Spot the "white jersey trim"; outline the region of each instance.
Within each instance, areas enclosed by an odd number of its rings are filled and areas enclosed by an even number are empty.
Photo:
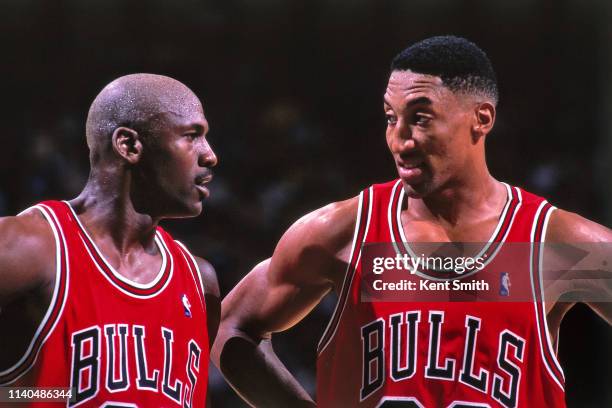
[[[67,201],[63,201],[68,207],[73,216],[76,220],[82,231],[95,250],[102,261],[111,273],[118,279],[125,283],[140,289],[149,289],[155,286],[160,281],[164,274],[166,267],[167,260],[166,253],[162,248],[162,244],[160,242],[159,232],[156,231],[154,240],[162,257],[162,261],[160,269],[157,275],[151,282],[144,284],[133,281],[119,273],[107,260],[87,231],[74,210]],[[87,250],[94,263],[97,263],[91,253]]]
[[[487,251],[490,248],[508,216],[508,212],[513,200],[512,190],[514,190],[517,196],[517,204],[512,214],[504,235],[500,239],[500,244],[504,243],[512,228],[515,219],[522,205],[522,195],[519,188],[509,186],[506,182],[502,182],[506,189],[507,193],[507,201],[500,215],[498,223],[486,244],[474,258],[482,257]],[[391,235],[390,239],[397,253],[401,254],[398,246],[400,243],[412,258],[418,258],[410,246],[405,234],[401,218],[402,203],[404,199],[405,193],[403,187],[399,193],[397,211],[396,215],[398,228],[402,242],[397,244],[393,237],[392,214],[391,215],[396,190],[401,182],[401,180],[396,183],[393,189],[388,209],[388,214],[389,230]],[[494,251],[484,262],[483,267],[461,275],[462,279],[468,277],[477,273],[481,270],[493,260],[501,249],[503,245],[499,245]],[[441,278],[425,274],[420,271],[416,270],[415,274],[420,277],[435,281],[448,281],[456,279],[456,277],[446,278]]]
[[[548,328],[546,310],[546,302],[545,298],[542,272],[543,264],[543,256],[541,255],[539,259],[539,264],[538,266],[539,270],[538,277],[539,275],[541,293],[542,299],[542,303],[544,322],[546,329],[545,331],[546,335],[547,345],[553,359],[553,362],[565,380],[565,375],[563,370],[557,358],[556,348],[552,346],[552,342]],[[556,207],[552,206],[547,212],[545,216],[542,233],[542,245],[545,241],[548,224],[551,216]]]
[[[541,306],[542,310],[543,322],[539,318],[538,308],[539,308],[535,286],[534,279],[539,279],[541,286],[542,280],[541,274],[533,270],[534,245],[539,245],[540,251],[544,245],[547,226],[551,214],[555,207],[551,207],[545,215],[541,241],[540,243],[534,242],[538,221],[542,211],[547,202],[543,200],[535,214],[530,236],[531,236],[530,261],[530,271],[534,310],[536,319],[538,339],[541,358],[550,376],[559,387],[564,391],[564,387],[552,370],[544,354],[544,348],[547,347],[550,353],[554,363],[561,374],[564,378],[564,374],[559,364],[556,355],[551,345],[546,316],[546,311],[544,295],[542,286],[540,295],[542,299]],[[540,255],[538,261],[538,268],[541,269],[543,257]],[[542,340],[542,330],[546,334],[546,338]]]
[[[183,243],[177,240],[173,240],[182,250],[182,254],[185,259],[185,254],[187,254],[195,266],[195,273],[196,277],[194,277],[194,271],[192,270],[190,262],[186,258],[185,260],[190,271],[191,276],[194,281],[194,284],[197,288],[198,284],[201,289],[202,296],[201,301],[203,305],[204,310],[206,310],[206,306],[205,297],[204,297],[206,293],[198,263],[193,255],[187,248]]]
[[[5,376],[21,366],[34,351],[35,355],[28,367],[19,375],[10,381],[2,384],[10,384],[16,381],[28,372],[37,360],[40,351],[54,330],[62,316],[64,307],[68,296],[69,286],[69,266],[68,249],[61,226],[53,210],[47,206],[42,204],[38,204],[27,209],[19,213],[18,216],[23,214],[33,209],[39,210],[51,227],[54,236],[56,251],[56,268],[54,289],[49,305],[45,314],[33,336],[27,349],[20,359],[12,366],[5,370],[0,372],[0,377]],[[65,261],[66,269],[66,279],[63,300],[56,319],[53,323],[48,332],[41,342],[37,350],[32,350],[36,341],[40,336],[43,329],[49,319],[51,314],[55,308],[59,297],[59,288],[61,284],[61,274],[62,256]],[[61,253],[61,243],[63,243],[65,253]],[[54,226],[53,219],[57,225],[59,230]]]
[[[361,247],[367,236],[370,223],[374,194],[373,187],[369,186],[369,196],[366,223],[365,229],[363,237],[363,242],[357,242],[358,234],[360,229],[362,213],[365,209],[363,207],[364,192],[362,191],[359,196],[359,202],[351,250],[348,263],[343,281],[334,310],[330,318],[327,326],[321,336],[317,349],[317,354],[321,354],[334,338],[341,320],[348,299],[351,294],[351,290],[356,272],[361,258]],[[359,252],[353,270],[351,270],[351,261],[357,249]],[[342,294],[345,290],[345,286],[347,295],[342,299]],[[322,343],[328,335],[330,337],[323,343]],[[336,319],[338,313],[337,322],[333,324]]]
[[[399,186],[401,186],[401,180],[397,180],[395,184],[392,189],[388,205],[387,217],[389,234],[389,240],[392,244],[396,253],[400,254],[401,252],[397,242],[394,238],[392,219],[393,216],[392,211],[393,203],[396,198],[396,192]],[[403,232],[403,227],[400,222],[399,227],[402,241],[405,241],[406,239]],[[401,200],[398,204],[398,212],[397,217],[399,217],[401,213]],[[402,200],[403,196],[399,198]]]
[[[170,253],[167,255],[170,260],[169,275],[163,287],[151,294],[145,295],[138,295],[128,291],[117,285],[104,271],[101,265],[98,263],[85,242],[83,242],[83,246],[88,254],[92,263],[95,265],[99,272],[110,284],[123,293],[131,297],[139,299],[150,299],[162,293],[172,280],[174,269],[174,262]],[[158,248],[162,254],[162,257],[165,261],[166,257],[165,251],[167,250],[163,241],[159,236],[159,232],[156,231],[155,242],[157,244]],[[107,267],[110,266],[103,257],[97,248],[95,248],[101,258]],[[113,268],[111,271],[116,277],[116,272]],[[150,288],[147,284],[145,288]],[[157,282],[157,277],[155,282]]]

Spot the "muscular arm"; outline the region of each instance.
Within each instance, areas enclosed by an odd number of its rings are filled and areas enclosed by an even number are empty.
[[[53,277],[52,273],[55,269],[55,244],[51,229],[40,213],[36,210],[32,210],[26,214],[15,217],[8,217],[0,219],[0,307],[4,306],[16,298],[36,288],[49,284]]]
[[[570,270],[563,276],[561,281],[550,290],[555,293],[545,295],[548,299],[562,299],[565,294],[578,294],[580,298],[585,299],[585,303],[599,315],[610,324],[612,324],[612,267],[610,263],[612,244],[612,230],[584,218],[576,214],[561,210],[556,210],[552,213],[545,242],[562,244],[558,252],[569,252],[574,246],[577,252],[584,252],[584,256],[574,262],[566,262]],[[550,302],[546,304],[552,313],[553,320],[557,322],[557,329],[563,314],[567,312],[574,303],[558,302],[560,303]],[[603,300],[603,302],[591,301],[592,299]],[[555,252],[551,248],[548,252]],[[552,282],[556,277],[551,277]],[[545,252],[545,264],[547,256]]]
[[[49,305],[54,285],[55,273],[55,244],[51,228],[39,211],[33,210],[25,214],[15,217],[0,218],[0,371],[13,365],[22,355]]]
[[[256,266],[231,292],[223,302],[221,324],[217,341],[213,349],[212,358],[229,382],[244,399],[254,406],[277,407],[315,406],[311,398],[280,361],[274,352],[271,341],[272,333],[288,329],[301,320],[340,280],[346,265],[346,253],[352,237],[358,202],[356,198],[347,201],[330,205],[305,216],[290,228],[281,239],[272,257]]]

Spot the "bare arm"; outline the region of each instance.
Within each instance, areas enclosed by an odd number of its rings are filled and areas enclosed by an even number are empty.
[[[253,406],[278,407],[314,406],[312,399],[279,360],[273,350],[271,341],[272,333],[288,329],[301,320],[339,281],[344,271],[347,250],[352,236],[357,208],[357,198],[330,205],[305,216],[290,228],[281,239],[272,258],[257,265],[231,292],[223,302],[221,324],[218,338],[212,353],[213,360],[236,391]]]
[[[585,255],[569,265],[571,266],[555,289],[556,293],[550,296],[554,299],[563,298],[564,294],[573,293],[584,299],[586,304],[611,325],[612,323],[612,266],[610,262],[612,246],[612,230],[582,217],[576,214],[561,210],[555,210],[552,214],[547,232],[546,241],[550,243],[557,243],[565,245],[559,250],[567,253],[573,246],[579,251],[584,250]],[[562,310],[563,314],[569,310],[571,303],[557,305],[558,309]],[[597,299],[605,301],[589,301],[592,299]]]
[[[26,214],[15,217],[7,217],[0,219],[0,307],[5,306],[13,300],[32,290],[52,283],[55,266],[55,244],[51,229],[38,210],[32,210]]]
[[[20,216],[0,219],[0,371],[14,365],[25,350],[50,303],[55,280],[55,244],[51,228],[39,211],[34,210]]]

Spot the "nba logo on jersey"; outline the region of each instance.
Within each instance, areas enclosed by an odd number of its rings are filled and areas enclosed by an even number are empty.
[[[193,316],[191,314],[191,305],[186,295],[187,294],[183,294],[181,299],[184,310],[185,316],[189,317]]]
[[[509,296],[510,280],[508,272],[502,272],[500,275],[500,295],[503,296]]]

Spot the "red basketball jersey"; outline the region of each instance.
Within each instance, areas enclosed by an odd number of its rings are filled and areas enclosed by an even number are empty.
[[[208,377],[209,350],[204,290],[197,263],[183,245],[173,240],[170,235],[158,227],[155,234],[155,242],[162,256],[162,265],[154,281],[147,284],[132,282],[115,271],[100,252],[67,202],[49,201],[35,205],[49,223],[55,236],[57,266],[55,287],[51,304],[25,354],[13,367],[0,373],[0,384],[15,386],[56,387],[72,387],[74,400],[68,407],[205,407]],[[30,406],[57,406],[57,404],[38,402]]]
[[[336,309],[319,345],[317,364],[317,399],[319,407],[425,407],[429,408],[468,407],[565,407],[563,374],[550,341],[547,328],[541,277],[539,273],[540,245],[528,244],[527,256],[517,256],[509,259],[501,247],[513,242],[538,243],[543,241],[548,220],[554,208],[540,197],[507,185],[508,199],[493,235],[480,251],[486,261],[479,270],[475,268],[463,274],[459,282],[482,281],[504,296],[508,295],[508,278],[512,278],[512,293],[528,293],[529,297],[514,301],[471,301],[465,293],[456,301],[388,301],[362,301],[363,289],[370,283],[365,275],[364,244],[385,243],[395,254],[417,256],[406,239],[400,215],[406,197],[400,179],[386,184],[374,185],[360,194],[360,202],[351,258]],[[407,281],[416,279],[444,283],[445,279],[429,275],[427,271],[420,270],[415,274],[407,274]],[[449,293],[442,290],[437,294],[449,300]]]

